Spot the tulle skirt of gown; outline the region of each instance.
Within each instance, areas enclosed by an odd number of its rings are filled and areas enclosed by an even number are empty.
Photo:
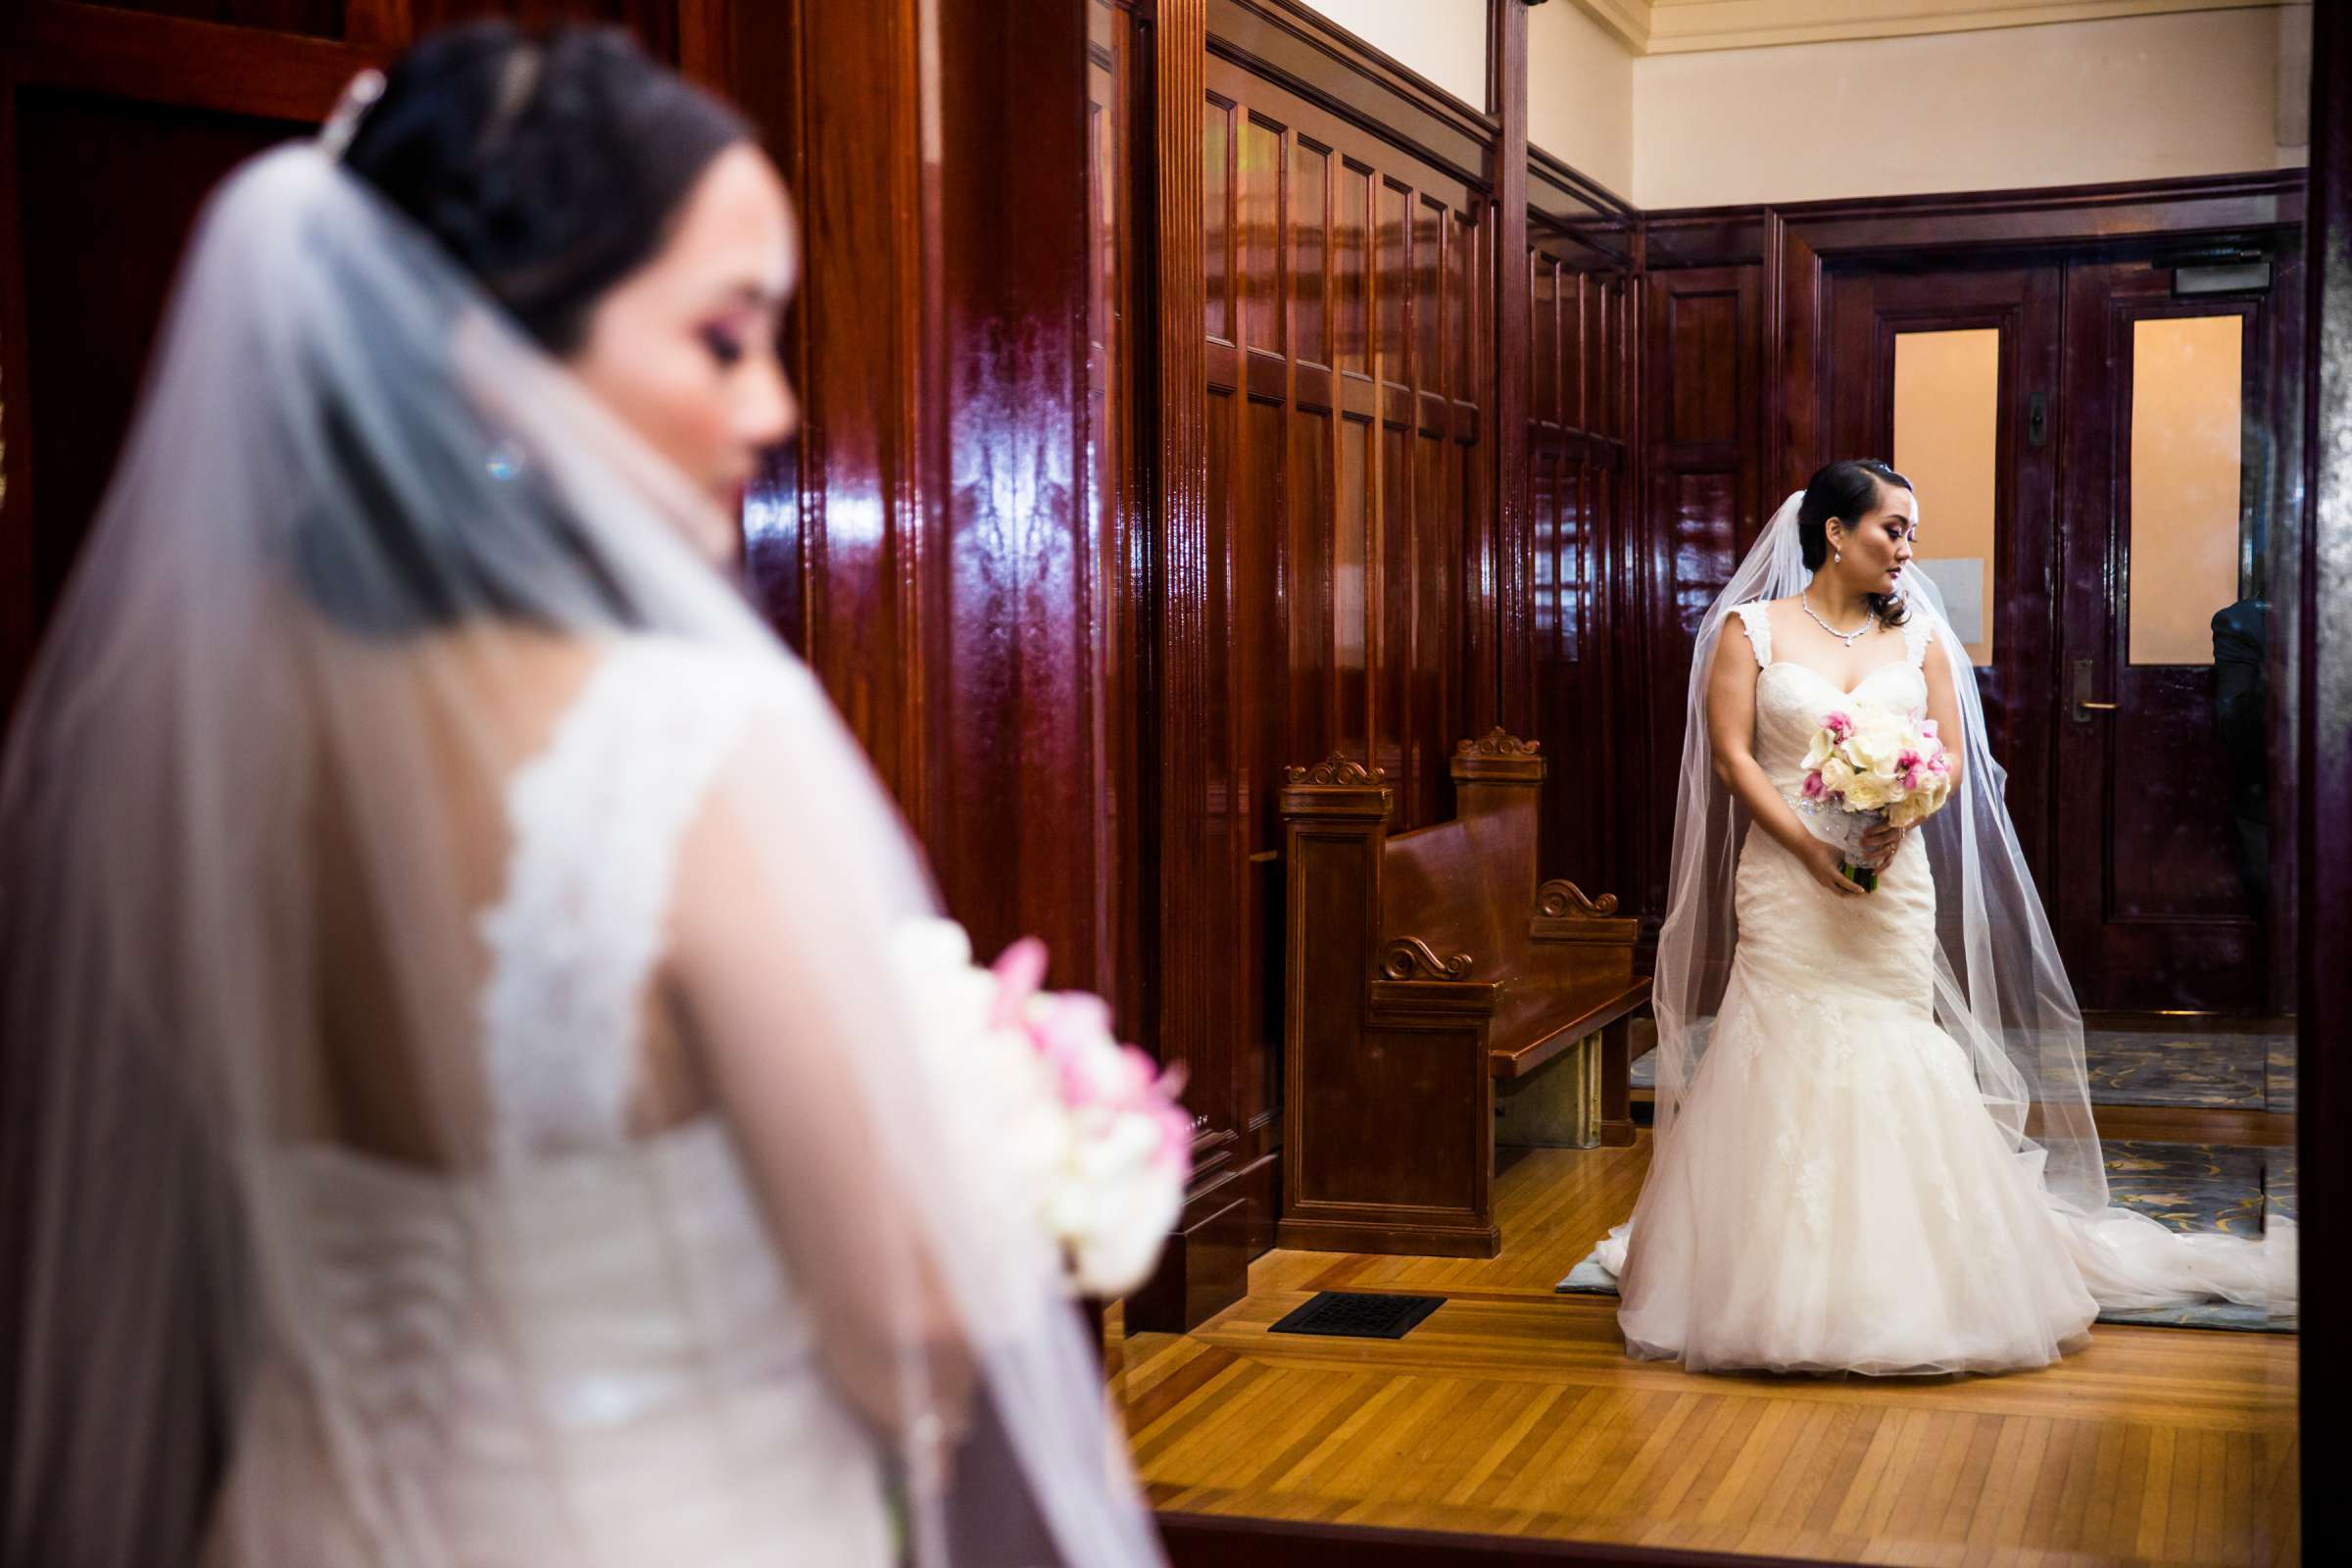
[[[1896,1374],[2039,1367],[2083,1345],[2100,1305],[2146,1306],[2213,1296],[2264,1300],[2262,1245],[2230,1236],[2185,1237],[2120,1207],[2085,1219],[2051,1207],[2035,1154],[2017,1154],[1981,1101],[1968,1054],[1932,1017],[1935,886],[1920,846],[1908,843],[1869,898],[1841,898],[1817,884],[1775,840],[1751,830],[1738,869],[1739,948],[1711,1040],[1668,1138],[1659,1146],[1632,1221],[1611,1231],[1597,1257],[1621,1282],[1620,1326],[1635,1356],[1681,1359],[1688,1368]]]

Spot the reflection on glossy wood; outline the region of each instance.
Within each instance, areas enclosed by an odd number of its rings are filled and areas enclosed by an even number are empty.
[[[1356,88],[1385,101],[1423,90],[1345,43],[1318,68],[1356,86],[1308,99],[1251,50],[1251,41],[1280,53],[1322,25],[1308,12],[1276,3],[1217,8],[1221,35],[1197,78],[1164,54],[1155,61],[1161,137],[1194,123],[1200,159],[1160,159],[1163,535],[1161,904],[1159,1046],[1192,1071],[1186,1101],[1221,1142],[1207,1152],[1184,1224],[1205,1223],[1236,1192],[1249,1194],[1250,1234],[1271,1239],[1281,1109],[1283,874],[1275,795],[1285,763],[1336,752],[1383,767],[1396,782],[1398,826],[1429,820],[1451,807],[1446,760],[1479,679],[1465,647],[1464,617],[1485,575],[1467,527],[1487,512],[1493,254],[1483,191],[1344,110]],[[1196,493],[1173,446],[1198,419],[1200,482]],[[1171,196],[1196,176],[1191,236],[1175,231]],[[1184,245],[1200,243],[1198,309],[1183,304]],[[1154,48],[1168,48],[1188,15],[1161,8]],[[1415,100],[1441,119],[1456,112],[1425,97]]]
[[[1545,777],[1543,806],[1544,864],[1611,886],[1637,886],[1638,864],[1628,853],[1639,840],[1618,830],[1627,798],[1614,729],[1621,711],[1639,710],[1619,690],[1622,678],[1641,666],[1625,657],[1629,617],[1611,591],[1633,550],[1631,421],[1633,287],[1624,259],[1594,245],[1630,220],[1567,227],[1532,220],[1527,281],[1530,302],[1525,379],[1531,384],[1526,422],[1529,471],[1532,700],[1538,728],[1564,761]]]
[[[1653,272],[1644,280],[1645,343],[1642,443],[1644,490],[1642,534],[1632,569],[1635,612],[1645,644],[1643,675],[1651,695],[1638,732],[1624,742],[1632,756],[1620,771],[1631,834],[1641,851],[1635,889],[1644,917],[1653,922],[1664,915],[1674,800],[1654,782],[1674,779],[1681,758],[1691,649],[1700,620],[1761,527],[1763,306],[1760,269],[1720,267]]]
[[[2310,439],[2284,453],[2286,471],[2303,477],[2305,502],[2286,601],[2294,606],[2301,707],[2292,717],[2299,881],[2297,917],[2299,1173],[2304,1216],[2301,1254],[2304,1310],[2319,1322],[2334,1322],[2346,1303],[2345,1240],[2352,1223],[2352,1155],[2340,1129],[2352,1123],[2352,1077],[2335,1043],[2352,1037],[2352,903],[2340,893],[2352,884],[2352,12],[2335,5],[2313,11],[2312,220],[2307,232],[2310,290],[2300,392],[2309,417],[2289,427]],[[2306,1448],[2304,1543],[2312,1561],[2339,1561],[2352,1554],[2352,1494],[2319,1444]],[[2352,1339],[2315,1333],[2304,1348],[2300,1388],[2306,1409],[2333,1410],[2352,1395]]]
[[[2069,829],[2058,837],[2054,903],[2058,937],[2085,1005],[2260,1011],[2267,988],[2261,923],[2245,906],[2230,811],[2230,762],[2214,730],[2213,666],[2139,665],[2130,660],[2130,557],[2135,524],[2131,457],[2137,320],[2224,313],[2245,318],[2243,382],[2252,417],[2269,403],[2271,312],[2266,301],[2173,301],[2171,270],[2128,262],[2069,267],[2065,382],[2067,461],[2061,532],[2067,543],[2059,667],[2088,659],[2095,692],[2118,706],[2101,719],[2056,722],[2056,770],[2092,808],[2071,813]],[[2222,525],[2237,533],[2234,505]]]
[[[1161,1509],[1865,1561],[2278,1564],[2298,1561],[2291,1526],[2299,1500],[2292,1337],[2097,1326],[2089,1348],[2042,1372],[1984,1379],[1886,1380],[1698,1375],[1625,1358],[1610,1300],[1553,1295],[1551,1288],[1631,1206],[1650,1152],[1646,1133],[1632,1150],[1532,1152],[1498,1179],[1496,1208],[1511,1245],[1495,1259],[1441,1259],[1275,1251],[1253,1265],[1250,1298],[1190,1336],[1140,1334],[1125,1339],[1127,1425],[1142,1477]],[[1270,1322],[1321,1289],[1446,1295],[1449,1304],[1396,1343],[1268,1335]]]

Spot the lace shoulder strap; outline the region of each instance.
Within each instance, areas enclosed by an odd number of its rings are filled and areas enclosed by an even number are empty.
[[[1906,619],[1900,627],[1904,640],[1908,662],[1914,667],[1923,667],[1925,656],[1932,634],[1932,625],[1925,616],[1915,614]]]
[[[627,1097],[635,1080],[643,995],[662,954],[678,846],[712,779],[742,734],[761,687],[753,662],[715,650],[647,637],[624,642],[599,664],[561,720],[549,748],[515,774],[506,792],[511,847],[505,895],[480,922],[490,965],[479,1010],[498,1153],[507,1160],[553,1149],[610,1144],[623,1136]]]
[[[1736,606],[1736,612],[1743,621],[1759,669],[1768,666],[1772,661],[1771,636],[1768,605],[1761,601]]]

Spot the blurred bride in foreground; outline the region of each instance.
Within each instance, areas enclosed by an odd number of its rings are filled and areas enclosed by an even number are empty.
[[[7,1348],[6,1563],[61,1568],[215,1564],[677,1565],[1157,1561],[1157,1548],[1105,1417],[1099,1373],[1043,1234],[1017,1221],[969,1106],[921,1071],[891,932],[934,906],[906,833],[816,687],[730,585],[739,489],[795,418],[774,347],[798,260],[786,191],[737,117],[612,33],[483,26],[438,36],[354,94],[320,142],[270,151],[227,178],[199,224],[122,467],[21,709],[6,760],[1,873],[14,1338]]]

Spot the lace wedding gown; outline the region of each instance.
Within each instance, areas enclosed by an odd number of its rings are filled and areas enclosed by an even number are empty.
[[[2035,1154],[2015,1153],[1984,1105],[1966,1050],[1934,1021],[1936,890],[1923,845],[1909,836],[1867,898],[1842,897],[1821,886],[1776,839],[1751,824],[1737,862],[1738,948],[1711,1037],[1671,1135],[1658,1148],[1633,1218],[1603,1241],[1597,1260],[1621,1281],[1620,1324],[1632,1354],[1707,1367],[1891,1374],[2039,1367],[2083,1345],[2100,1304],[2148,1305],[2208,1296],[2262,1301],[2262,1247],[2234,1237],[2180,1235],[2124,1208],[2082,1219],[2049,1206]],[[1844,691],[1807,665],[1773,660],[1769,611],[1753,603],[1739,608],[1758,663],[1753,755],[1787,801],[1798,801],[1802,758],[1825,711],[1843,702],[1925,713],[1929,624],[1916,617],[1904,626],[1905,655]]]
[[[882,1564],[894,1554],[877,1449],[819,1373],[810,1319],[763,1228],[725,1133],[710,1115],[651,1139],[631,1139],[622,1123],[640,1062],[644,996],[658,959],[681,836],[773,673],[681,644],[641,637],[606,656],[563,718],[550,746],[510,781],[505,805],[513,840],[503,900],[480,922],[491,964],[477,1006],[496,1151],[489,1172],[447,1176],[320,1144],[270,1152],[255,1184],[290,1210],[294,1261],[272,1282],[263,1367],[245,1411],[210,1564],[412,1564],[450,1568]]]

